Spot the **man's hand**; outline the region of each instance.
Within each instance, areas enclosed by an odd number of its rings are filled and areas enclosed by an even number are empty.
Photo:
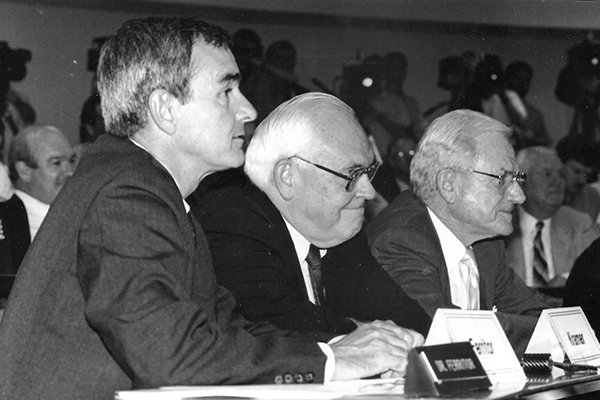
[[[402,328],[389,321],[375,321],[371,323],[360,324],[356,330],[330,345],[335,355],[335,367],[333,380],[343,380],[356,379],[381,374],[387,377],[403,377],[406,368],[408,352],[414,347],[422,345],[424,339],[422,335],[409,329]]]

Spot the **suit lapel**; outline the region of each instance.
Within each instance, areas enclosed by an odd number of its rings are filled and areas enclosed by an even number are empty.
[[[282,216],[275,206],[265,194],[257,188],[254,192],[254,197],[259,206],[259,209],[264,212],[265,218],[268,222],[267,230],[271,243],[276,243],[276,248],[280,253],[283,264],[286,274],[297,287],[298,293],[304,293],[308,299],[304,280],[293,241]]]

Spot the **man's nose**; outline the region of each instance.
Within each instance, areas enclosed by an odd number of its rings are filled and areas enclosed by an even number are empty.
[[[509,188],[507,193],[508,195],[508,200],[512,202],[514,204],[521,204],[525,201],[526,197],[523,190],[520,185],[515,182],[513,182],[513,184]]]
[[[363,174],[358,180],[356,184],[356,196],[364,198],[367,200],[371,200],[375,198],[376,191],[367,175]]]
[[[257,118],[257,112],[256,110],[243,94],[240,93],[240,99],[237,114],[238,119],[245,123],[253,121]]]

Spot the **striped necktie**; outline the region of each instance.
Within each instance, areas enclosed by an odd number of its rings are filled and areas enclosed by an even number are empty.
[[[544,246],[542,240],[542,231],[544,227],[544,222],[538,221],[536,224],[536,234],[534,238],[533,247],[533,268],[534,286],[539,287],[545,287],[549,279],[548,272],[548,266],[547,261],[545,255]]]
[[[315,246],[311,244],[308,253],[306,257],[306,261],[308,265],[309,274],[314,297],[316,305],[320,306],[324,304],[325,298],[324,290],[322,286],[322,282],[321,259],[320,250]]]

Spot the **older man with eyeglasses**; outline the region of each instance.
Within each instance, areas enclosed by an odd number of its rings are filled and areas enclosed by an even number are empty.
[[[192,204],[192,210],[201,221],[211,249],[218,281],[233,292],[245,317],[253,321],[268,321],[279,327],[313,334],[321,340],[351,332],[359,326],[374,320],[387,320],[381,327],[409,344],[405,350],[422,341],[430,325],[430,319],[416,301],[412,300],[391,279],[371,255],[362,227],[366,202],[375,197],[375,191],[370,182],[379,167],[372,149],[352,109],[334,96],[320,93],[306,93],[282,104],[259,125],[247,149],[245,171],[252,183],[242,187],[236,185],[208,192],[199,203]]]
[[[538,293],[528,287],[506,264],[504,244],[500,237],[512,233],[512,209],[526,199],[522,189],[526,179],[525,174],[518,169],[513,148],[508,139],[511,130],[501,123],[480,113],[467,110],[456,110],[436,119],[427,129],[419,144],[411,165],[411,179],[412,191],[405,191],[368,226],[368,234],[373,254],[392,278],[432,316],[438,308],[451,308],[497,310],[497,316],[517,354],[523,354],[542,308],[548,307]]]

